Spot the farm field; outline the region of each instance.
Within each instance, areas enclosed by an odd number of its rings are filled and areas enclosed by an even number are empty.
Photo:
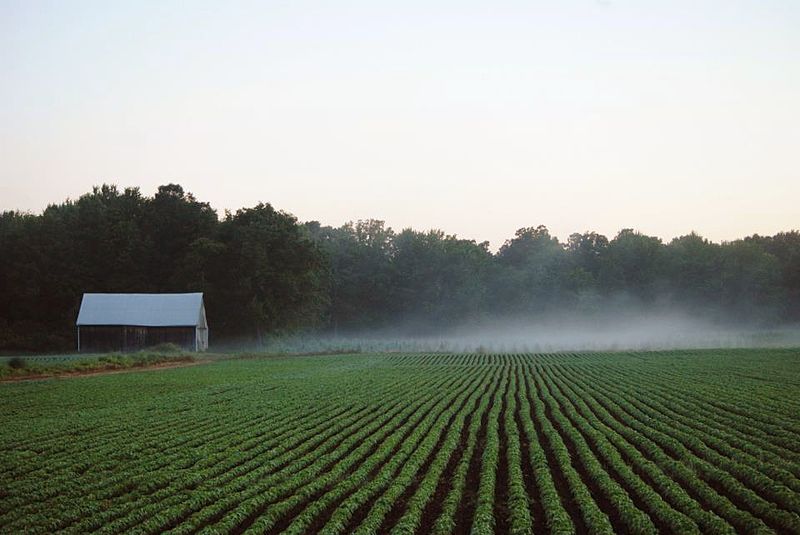
[[[372,354],[220,360],[201,365],[152,372],[0,384],[0,532],[5,533],[295,533],[800,533],[800,349],[751,349],[620,353],[463,355],[447,354]]]

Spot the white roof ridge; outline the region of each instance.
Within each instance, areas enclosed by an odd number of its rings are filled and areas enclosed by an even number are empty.
[[[203,305],[203,292],[189,292],[185,293],[84,293],[76,325],[107,325],[120,326],[124,325],[149,327],[168,326],[198,326],[200,314]]]

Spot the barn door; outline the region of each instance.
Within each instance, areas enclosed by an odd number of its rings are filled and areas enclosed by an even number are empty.
[[[143,327],[128,326],[124,328],[124,351],[137,350],[146,346],[146,335],[147,329]]]

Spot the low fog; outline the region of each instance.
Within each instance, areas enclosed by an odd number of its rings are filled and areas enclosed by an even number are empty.
[[[611,351],[754,347],[780,347],[800,345],[800,325],[767,328],[741,325],[733,321],[723,322],[710,320],[690,313],[641,311],[633,313],[613,313],[596,315],[554,314],[547,318],[517,318],[487,319],[466,323],[460,326],[422,334],[409,327],[334,334],[298,336],[274,339],[258,349],[280,352],[373,351],[515,352]]]

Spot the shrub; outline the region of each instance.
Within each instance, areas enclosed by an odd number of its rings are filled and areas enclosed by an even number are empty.
[[[10,368],[15,369],[20,369],[25,368],[27,364],[25,360],[21,357],[13,357],[7,363]]]
[[[148,348],[149,351],[159,353],[174,353],[181,352],[184,350],[176,344],[172,343],[162,343]]]

